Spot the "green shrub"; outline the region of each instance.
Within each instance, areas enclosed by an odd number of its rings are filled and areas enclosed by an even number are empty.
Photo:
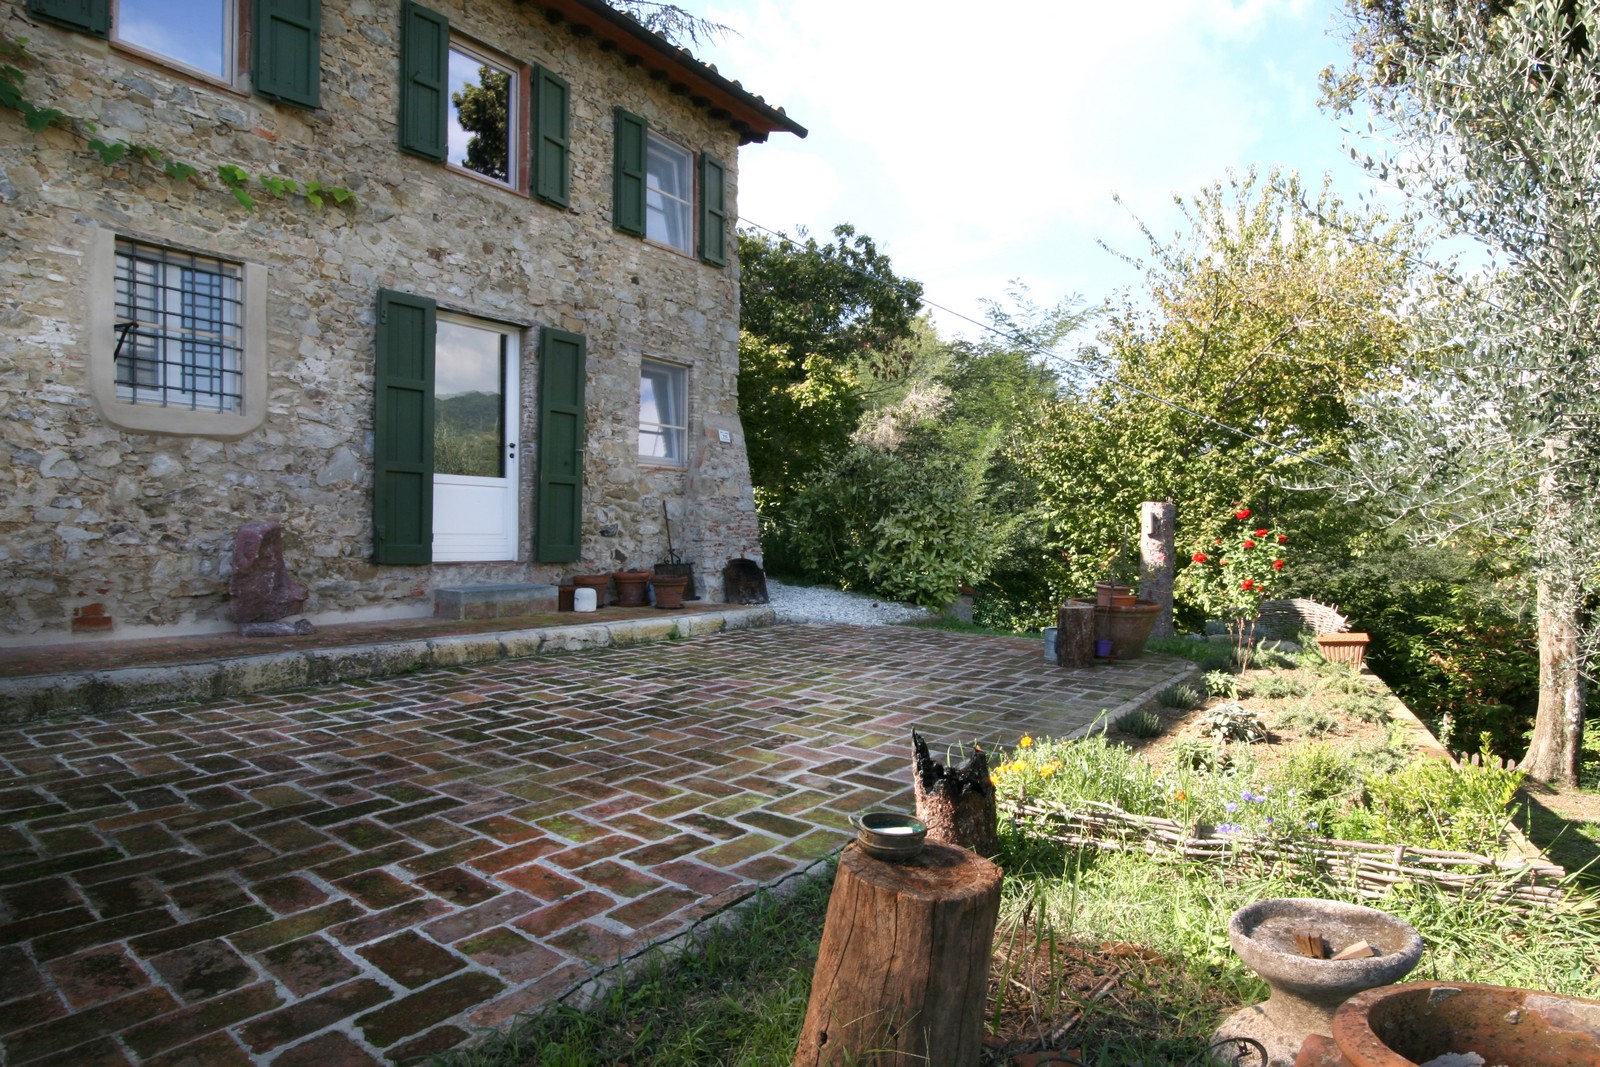
[[[1160,735],[1164,729],[1164,725],[1159,715],[1147,710],[1140,709],[1128,712],[1116,719],[1113,724],[1114,728],[1121,732],[1137,738],[1152,738]]]
[[[1365,791],[1366,806],[1384,839],[1410,842],[1424,847],[1491,853],[1496,851],[1508,821],[1506,809],[1523,777],[1521,772],[1492,766],[1454,765],[1444,760],[1423,758],[1393,773],[1368,779]]]
[[[1239,679],[1230,672],[1223,670],[1210,670],[1203,677],[1203,684],[1207,693],[1214,696],[1238,697]]]
[[[1180,710],[1188,710],[1200,706],[1205,700],[1204,695],[1192,685],[1181,683],[1166,687],[1158,693],[1156,699],[1163,706]]]
[[[1304,736],[1321,737],[1338,731],[1339,723],[1333,716],[1319,709],[1314,709],[1302,703],[1277,714],[1272,721],[1274,728],[1291,730]]]
[[[1359,784],[1359,777],[1348,753],[1342,752],[1323,742],[1315,742],[1297,747],[1279,767],[1274,777],[1275,787],[1286,792],[1293,792],[1313,804],[1343,799]]]
[[[1296,679],[1283,675],[1273,674],[1248,680],[1240,683],[1238,695],[1266,699],[1301,697],[1308,692],[1306,685]]]
[[[1208,710],[1204,717],[1205,730],[1213,739],[1221,741],[1240,741],[1248,744],[1265,739],[1265,732],[1259,712],[1236,703],[1224,703]]]
[[[1216,766],[1218,753],[1215,745],[1201,738],[1186,735],[1175,740],[1167,750],[1169,759],[1176,768],[1194,770],[1211,770]]]
[[[1391,698],[1382,693],[1368,689],[1366,691],[1342,697],[1333,703],[1334,708],[1364,722],[1377,724],[1385,722],[1390,718]]]

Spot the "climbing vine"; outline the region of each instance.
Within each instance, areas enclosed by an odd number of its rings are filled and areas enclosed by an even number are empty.
[[[126,160],[139,161],[159,170],[167,177],[182,184],[199,179],[200,168],[167,155],[154,146],[101,137],[95,122],[65,113],[59,108],[38,105],[24,94],[25,75],[18,65],[33,60],[25,38],[13,38],[0,32],[0,106],[20,113],[27,129],[39,133],[52,126],[78,135],[106,167],[114,166]],[[337,205],[356,205],[356,196],[349,189],[314,180],[303,183],[271,174],[254,175],[238,165],[224,164],[216,168],[216,178],[246,211],[254,211],[258,189],[280,200],[299,195],[319,210],[330,200]]]

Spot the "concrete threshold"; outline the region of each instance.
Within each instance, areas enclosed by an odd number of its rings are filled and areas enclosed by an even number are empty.
[[[362,678],[377,678],[435,668],[457,667],[697,636],[770,624],[776,618],[772,607],[736,607],[659,617],[636,617],[490,631],[381,639],[359,644],[322,645],[137,666],[38,673],[0,678],[0,723],[19,723],[50,717],[110,712],[154,705],[212,701]]]

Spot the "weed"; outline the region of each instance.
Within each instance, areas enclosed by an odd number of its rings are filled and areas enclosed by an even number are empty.
[[[1224,703],[1208,710],[1204,717],[1204,729],[1216,741],[1240,741],[1247,744],[1266,739],[1260,713],[1236,703]]]
[[[1212,670],[1205,674],[1202,681],[1207,693],[1214,696],[1226,696],[1234,699],[1238,697],[1238,678],[1228,671]]]
[[[1161,690],[1156,696],[1157,702],[1163,706],[1180,710],[1188,710],[1202,705],[1206,697],[1192,685],[1179,683]]]
[[[1137,738],[1152,738],[1160,735],[1164,729],[1164,725],[1159,715],[1147,710],[1139,709],[1124,714],[1114,721],[1113,727],[1121,732]]]
[[[1334,702],[1334,708],[1364,722],[1376,724],[1386,722],[1389,717],[1391,703],[1390,698],[1372,689],[1342,697]]]
[[[1191,736],[1177,738],[1167,750],[1169,758],[1176,767],[1193,770],[1211,770],[1216,766],[1218,751],[1214,745],[1200,738]]]
[[[1273,719],[1272,724],[1275,729],[1291,730],[1300,735],[1310,737],[1320,737],[1339,731],[1339,721],[1325,711],[1312,708],[1303,702],[1293,707],[1282,711]]]
[[[1273,674],[1247,680],[1239,685],[1239,695],[1263,699],[1295,698],[1305,696],[1309,690],[1305,684],[1294,678],[1280,674]]]

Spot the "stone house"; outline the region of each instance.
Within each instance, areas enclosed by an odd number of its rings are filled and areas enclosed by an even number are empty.
[[[289,571],[310,589],[306,613],[319,622],[431,614],[436,589],[502,583],[553,583],[570,574],[649,566],[666,555],[665,512],[678,550],[712,588],[726,560],[760,550],[737,398],[738,267],[733,233],[738,147],[801,128],[777,108],[596,0],[6,0],[0,33],[24,44],[24,104],[58,108],[65,117],[37,132],[13,109],[0,115],[0,644],[41,643],[78,632],[126,637],[227,629],[232,536],[243,521],[272,518],[285,526]]]

